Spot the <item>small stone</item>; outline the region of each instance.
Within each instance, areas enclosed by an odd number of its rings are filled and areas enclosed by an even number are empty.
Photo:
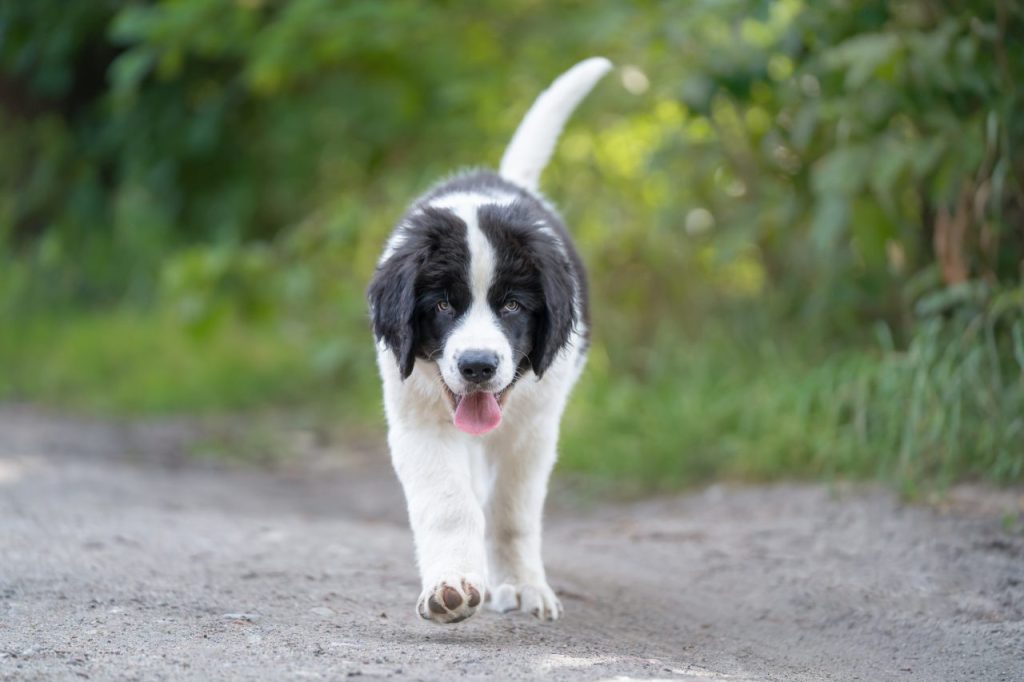
[[[221,618],[228,620],[250,622],[255,622],[260,618],[259,614],[251,613],[243,613],[228,613],[222,614]]]
[[[327,607],[315,607],[309,610],[312,613],[324,617],[329,617],[335,615],[334,611]]]

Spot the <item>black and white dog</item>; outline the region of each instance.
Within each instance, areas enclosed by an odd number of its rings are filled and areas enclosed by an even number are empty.
[[[551,621],[562,615],[562,605],[548,584],[541,556],[541,518],[549,474],[555,462],[560,418],[570,392],[583,367],[588,343],[587,285],[584,269],[562,221],[536,188],[568,116],[612,66],[605,58],[590,58],[570,69],[540,95],[521,123],[503,157],[499,172],[473,171],[442,183],[414,202],[390,236],[368,291],[393,462],[406,496],[423,586],[416,608],[421,618],[450,624],[474,615],[486,597],[496,611],[522,610]]]

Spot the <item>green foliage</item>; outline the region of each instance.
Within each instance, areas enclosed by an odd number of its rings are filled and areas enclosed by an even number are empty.
[[[794,472],[946,481],[960,475],[1022,480],[1020,321],[1024,316],[1024,116],[1019,85],[1024,77],[1024,10],[1009,0],[942,5],[922,0],[615,2],[342,3],[325,0],[181,0],[150,3],[34,1],[0,6],[0,393],[102,409],[216,409],[340,395],[359,418],[377,404],[363,293],[384,236],[408,200],[441,175],[466,164],[493,164],[529,102],[553,76],[585,55],[605,54],[623,67],[589,99],[567,130],[544,185],[563,208],[593,275],[597,347],[565,428],[565,465],[664,487],[721,474],[758,477]]]
[[[14,400],[35,399],[65,407],[101,412],[146,414],[156,412],[202,411],[251,408],[264,404],[268,394],[283,405],[306,397],[320,382],[305,358],[306,347],[301,341],[270,329],[254,335],[253,330],[223,325],[214,333],[199,338],[185,332],[175,320],[149,315],[107,312],[93,316],[72,315],[24,320],[16,327],[6,326],[0,334],[0,353],[5,369],[0,386],[0,396]]]
[[[928,483],[947,484],[964,477],[1004,482],[1024,479],[1024,320],[1019,295],[993,295],[983,287],[968,287],[926,296],[917,304],[923,317],[907,350],[894,351],[886,328],[880,326],[881,348],[832,350],[809,347],[808,339],[783,332],[761,337],[749,325],[742,336],[720,329],[696,339],[675,339],[638,352],[647,357],[607,357],[599,346],[566,419],[563,467],[614,481],[616,488],[669,489],[722,476],[761,480],[782,475],[875,477],[899,482],[909,494]],[[632,361],[637,370],[624,376],[617,368]]]

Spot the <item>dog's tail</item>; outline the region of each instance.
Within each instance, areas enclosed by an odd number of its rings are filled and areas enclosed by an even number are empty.
[[[541,174],[551,157],[560,134],[569,116],[596,84],[612,67],[611,62],[603,57],[593,57],[580,62],[556,79],[536,100],[518,127],[502,158],[499,171],[504,178],[531,190],[537,190]]]

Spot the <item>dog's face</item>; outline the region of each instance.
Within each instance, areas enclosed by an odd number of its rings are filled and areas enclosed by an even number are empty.
[[[368,292],[375,335],[394,353],[403,380],[412,373],[417,358],[437,364],[438,390],[446,396],[455,415],[455,425],[471,433],[484,433],[500,423],[500,409],[519,376],[530,371],[540,377],[568,342],[578,318],[573,270],[560,239],[545,224],[545,212],[523,200],[497,205],[469,196],[439,199],[416,207],[403,219],[378,267]]]

